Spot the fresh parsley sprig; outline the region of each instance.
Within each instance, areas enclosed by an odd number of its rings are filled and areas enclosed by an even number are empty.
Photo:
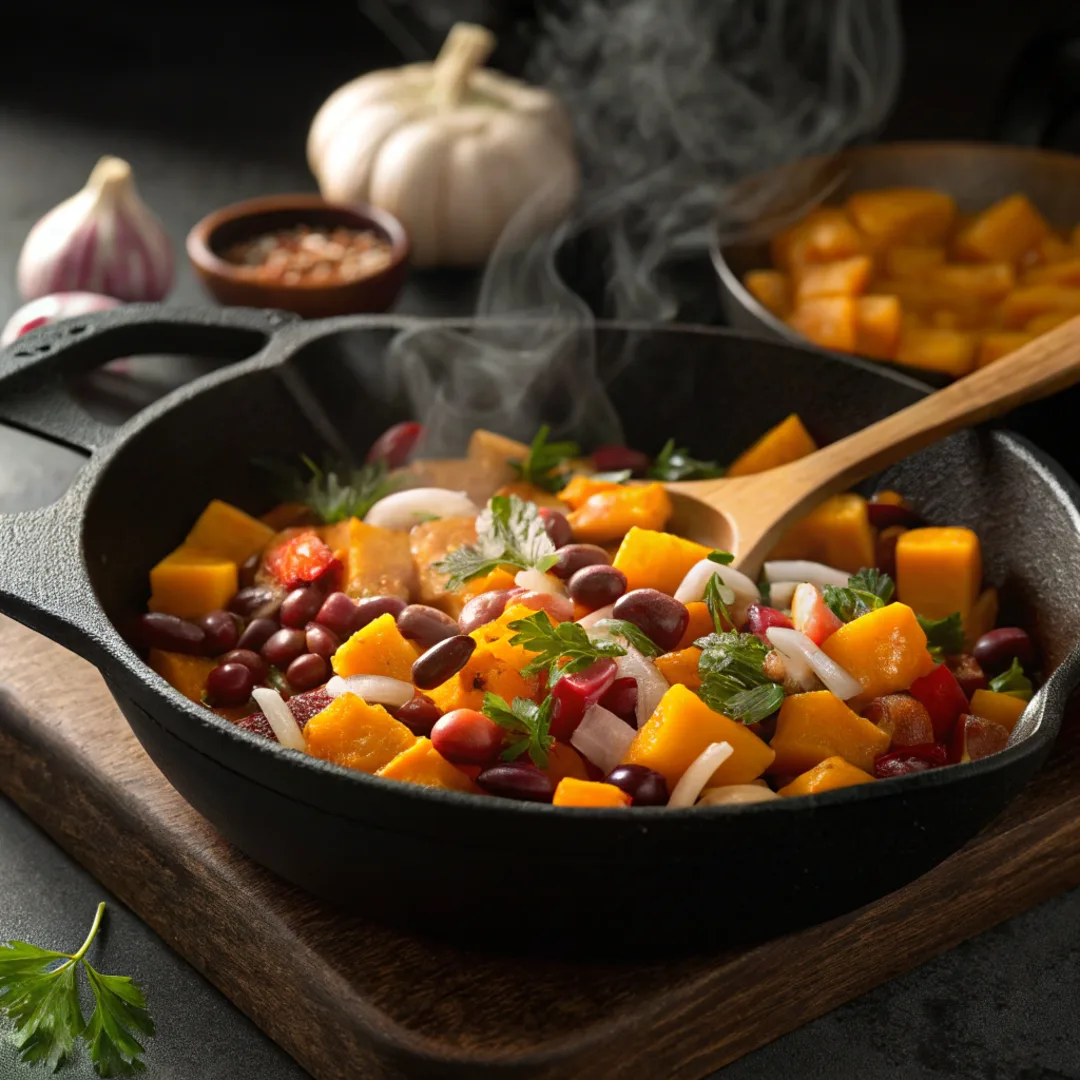
[[[560,677],[584,670],[600,658],[626,656],[626,649],[614,641],[601,638],[594,640],[589,638],[585,629],[575,622],[552,623],[546,612],[540,611],[535,614],[508,624],[508,628],[515,632],[509,643],[537,654],[521,671],[526,676],[546,671],[549,689]]]
[[[493,497],[476,521],[477,539],[475,544],[465,545],[451,552],[433,568],[448,575],[447,590],[453,590],[470,580],[485,575],[502,566],[547,571],[556,561],[555,547],[547,533],[536,505],[514,495]]]
[[[502,756],[505,761],[514,761],[525,751],[538,768],[546,768],[548,763],[548,752],[556,740],[549,733],[555,699],[548,695],[540,705],[529,699],[516,697],[510,705],[501,696],[488,692],[484,696],[481,710],[484,715],[508,731],[524,736],[504,749]]]
[[[356,468],[338,465],[325,464],[321,467],[306,455],[301,455],[301,462],[309,474],[302,478],[294,470],[281,467],[278,463],[264,462],[262,466],[277,476],[279,496],[285,501],[300,503],[309,507],[324,524],[331,524],[355,517],[363,518],[375,503],[398,488],[397,483],[391,478],[385,461],[375,461]]]
[[[895,585],[890,576],[874,568],[864,568],[849,577],[847,587],[825,585],[823,592],[823,598],[826,604],[842,621],[847,622],[886,605],[892,598],[895,592]]]
[[[724,469],[715,462],[693,459],[686,448],[677,448],[673,438],[667,441],[647,471],[647,476],[653,479],[672,482],[685,480],[714,478],[724,475]]]
[[[697,692],[704,702],[715,711],[747,724],[759,722],[777,710],[783,702],[784,692],[782,687],[768,679],[763,670],[763,663],[770,649],[755,635],[728,631],[711,634],[695,643],[702,651],[697,669],[703,683]]]
[[[518,472],[520,479],[550,492],[557,492],[565,486],[569,479],[568,461],[580,455],[580,447],[574,441],[547,442],[551,426],[542,425],[530,445],[528,456],[522,461],[511,460],[509,464]]]
[[[595,624],[595,630],[605,630],[615,635],[622,637],[642,655],[650,658],[662,655],[664,651],[635,624],[626,620],[614,619],[604,619]]]
[[[1004,694],[1026,702],[1031,700],[1033,693],[1033,685],[1031,681],[1026,675],[1017,658],[1014,657],[1009,669],[990,680],[989,689],[994,692]]]
[[[53,1072],[70,1057],[80,1036],[85,1041],[96,1072],[101,1077],[129,1076],[146,1069],[140,1057],[145,1050],[135,1035],[153,1036],[155,1030],[142,990],[128,977],[100,974],[85,957],[98,933],[106,905],[100,902],[87,939],[74,954],[65,954],[16,940],[0,943],[0,1010],[15,1024],[14,1040],[24,1064],[41,1064]],[[79,967],[85,971],[95,1006],[87,1023],[83,1018],[76,978]]]
[[[963,651],[964,639],[964,630],[960,612],[955,612],[941,619],[933,620],[917,615],[917,620],[927,637],[927,647],[936,660],[946,655],[954,655]]]
[[[735,602],[735,593],[731,588],[725,585],[718,574],[713,573],[707,582],[704,594],[704,601],[708,609],[716,633],[722,633],[734,627],[735,623],[728,606]],[[734,554],[725,551],[713,550],[706,558],[719,565],[730,565],[734,559]]]

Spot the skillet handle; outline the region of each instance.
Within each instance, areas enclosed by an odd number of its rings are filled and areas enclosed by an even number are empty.
[[[226,362],[243,360],[265,347],[276,330],[297,318],[286,312],[238,308],[175,309],[140,303],[60,321],[27,333],[0,352],[0,421],[88,455],[110,438],[114,430],[85,413],[68,391],[67,379],[124,356],[159,353],[183,353]]]

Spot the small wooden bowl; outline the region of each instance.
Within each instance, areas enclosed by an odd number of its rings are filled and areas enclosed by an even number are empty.
[[[405,281],[410,244],[407,232],[401,222],[388,212],[367,205],[335,205],[314,194],[294,194],[256,198],[225,206],[202,219],[190,230],[185,244],[191,264],[209,292],[223,305],[282,309],[310,318],[388,311],[396,299]],[[258,280],[255,269],[227,261],[221,254],[230,245],[270,232],[298,225],[343,227],[374,232],[391,245],[391,263],[362,278],[346,282],[282,284]]]

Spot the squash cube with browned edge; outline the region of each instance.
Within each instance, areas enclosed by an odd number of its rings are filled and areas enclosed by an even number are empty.
[[[560,806],[586,808],[625,808],[631,805],[631,796],[613,784],[578,779],[571,777],[564,777],[559,783],[554,792],[553,805]]]
[[[355,599],[370,596],[393,596],[408,601],[416,587],[416,572],[408,533],[366,524],[356,517],[320,529],[325,541],[345,568],[343,590]]]
[[[196,618],[211,611],[225,608],[238,589],[238,573],[237,564],[221,555],[181,545],[150,570],[151,597],[148,604],[149,610],[188,619]]]
[[[808,456],[817,450],[817,444],[805,427],[798,415],[793,413],[765,433],[730,465],[726,473],[728,477],[744,476],[763,472]]]
[[[187,536],[183,546],[202,550],[239,565],[244,563],[251,555],[263,550],[274,536],[274,531],[266,524],[254,518],[237,508],[220,500],[213,500],[206,507]]]
[[[805,559],[824,563],[852,574],[863,568],[875,565],[876,554],[874,530],[870,524],[867,502],[862,496],[851,493],[843,493],[827,499],[787,531],[770,554],[770,559]]]
[[[391,716],[383,706],[366,702],[356,695],[347,693],[334,699],[331,705],[311,718],[304,729],[307,751],[312,756],[346,767],[375,774],[418,740],[408,727]]]
[[[875,778],[868,772],[853,765],[841,757],[830,757],[797,777],[788,784],[777,791],[781,797],[792,797],[816,794],[851,786],[874,782]]]
[[[332,665],[336,674],[345,677],[356,675],[380,675],[411,683],[411,667],[420,654],[416,646],[401,634],[392,615],[388,613],[375,619],[357,631],[337,649],[332,658]]]
[[[932,246],[941,244],[950,231],[956,216],[956,203],[949,195],[933,189],[896,187],[856,192],[848,198],[845,208],[856,226],[865,237],[872,252],[881,251],[898,242],[902,242],[905,246]]]
[[[810,264],[825,263],[865,253],[865,241],[844,211],[836,207],[818,207],[810,212],[804,219],[773,237],[770,245],[774,264],[782,269],[794,269]]]
[[[444,758],[433,746],[429,738],[421,737],[378,770],[377,776],[444,790],[450,790],[474,794],[484,794],[471,778]]]
[[[634,527],[658,531],[664,528],[673,511],[671,499],[664,485],[660,483],[615,485],[613,490],[603,490],[591,495],[567,515],[576,542],[602,544],[620,540]]]
[[[828,690],[791,695],[785,698],[777,719],[775,733],[769,745],[776,755],[769,771],[782,775],[801,774],[829,758],[839,757],[861,769],[871,772],[875,757],[888,752],[890,736],[869,720],[860,716]]]
[[[627,591],[648,587],[673,596],[685,576],[694,565],[707,557],[712,549],[706,546],[670,533],[634,526],[623,537],[612,564],[627,577]]]
[[[150,649],[148,661],[151,668],[191,701],[201,703],[208,675],[217,665],[218,661],[212,658],[193,656],[156,649]]]
[[[979,688],[973,694],[971,700],[970,714],[1000,725],[1011,733],[1027,705],[1025,701],[1010,695]]]
[[[789,275],[775,270],[754,270],[746,273],[743,282],[747,290],[765,309],[778,318],[784,318],[790,312],[792,300],[792,284]]]
[[[702,650],[693,646],[669,653],[656,658],[655,663],[658,669],[669,684],[680,684],[695,692],[700,687],[702,681],[699,672],[699,662]]]
[[[981,212],[961,231],[956,243],[957,254],[962,258],[970,260],[1016,262],[1022,255],[1033,250],[1051,232],[1048,223],[1025,195],[1018,193],[1004,198]]]
[[[924,618],[937,620],[958,612],[965,623],[979,594],[982,578],[982,563],[980,542],[976,533],[970,529],[956,526],[912,528],[898,539],[895,552],[897,597]]]

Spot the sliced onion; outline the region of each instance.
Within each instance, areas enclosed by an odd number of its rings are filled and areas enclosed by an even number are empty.
[[[765,786],[754,784],[739,784],[713,788],[706,791],[697,802],[697,806],[737,805],[776,800],[780,798],[774,791]]]
[[[675,592],[674,598],[684,604],[704,600],[706,587],[711,577],[716,576],[736,595],[730,606],[736,621],[740,625],[745,621],[747,608],[750,604],[760,602],[761,597],[755,582],[742,572],[704,558],[694,565],[687,573]]]
[[[778,609],[789,609],[792,601],[795,590],[801,582],[789,581],[770,583],[769,596],[769,606]]]
[[[828,690],[843,701],[861,694],[863,688],[860,682],[828,656],[801,631],[780,627],[771,627],[765,631],[767,638],[784,657],[786,663],[796,663],[800,660],[809,665]],[[792,670],[793,677],[799,679],[798,675]]]
[[[766,562],[763,569],[765,579],[771,583],[794,581],[798,583],[808,582],[815,585],[820,591],[826,585],[844,587],[848,585],[849,575],[845,572],[821,563],[803,560],[783,560]]]
[[[570,738],[571,745],[605,774],[611,772],[624,758],[635,736],[635,730],[613,713],[597,705],[593,705],[587,711]]]
[[[638,689],[636,710],[637,724],[639,729],[649,720],[670,685],[653,662],[642,655],[638,650],[628,643],[624,643],[626,654],[615,659],[617,670],[617,678],[628,677],[636,679]]]
[[[667,803],[669,808],[682,808],[692,806],[718,767],[732,755],[733,749],[728,742],[710,743],[689,766],[676,784]]]
[[[548,593],[561,596],[565,595],[564,586],[554,577],[534,568],[520,571],[515,575],[515,585],[527,591],[535,592]]]
[[[265,687],[253,689],[253,697],[262,710],[280,745],[288,749],[306,751],[306,743],[300,728],[290,709],[276,689]]]
[[[364,519],[367,524],[395,530],[407,530],[419,523],[432,517],[441,518],[477,515],[478,508],[465,492],[433,487],[421,487],[394,492],[377,501],[368,512]]]
[[[604,620],[611,618],[613,613],[613,605],[609,605],[589,613],[577,621],[578,624],[587,630],[594,628],[596,624]]]
[[[415,693],[413,684],[385,676],[357,675],[348,677],[334,676],[326,683],[326,691],[329,696],[335,698],[347,693],[353,694],[370,704],[379,704],[396,708],[411,700]]]

